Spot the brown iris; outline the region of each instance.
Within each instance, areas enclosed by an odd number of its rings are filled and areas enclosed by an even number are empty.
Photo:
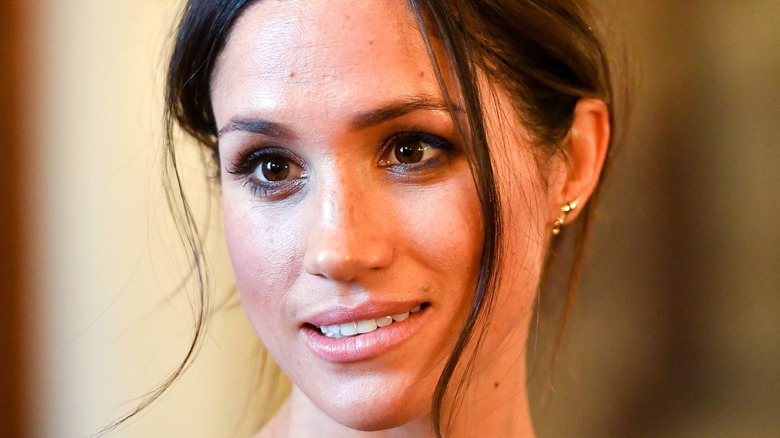
[[[417,143],[399,145],[395,149],[395,157],[400,163],[407,164],[413,164],[421,161],[428,146],[427,144],[420,142],[416,142]]]
[[[278,158],[273,158],[265,161],[261,164],[263,177],[267,180],[273,182],[283,181],[289,176],[290,170],[290,166],[286,159]]]

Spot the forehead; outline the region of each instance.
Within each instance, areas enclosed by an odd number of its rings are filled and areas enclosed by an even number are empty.
[[[257,110],[273,110],[304,102],[326,104],[334,109],[369,106],[371,102],[385,100],[389,97],[426,94],[438,97],[441,93],[414,17],[403,0],[314,0],[302,1],[269,0],[261,1],[247,9],[234,25],[224,51],[220,56],[212,80],[212,95],[216,113],[240,111],[248,106]],[[230,115],[217,113],[218,120]]]

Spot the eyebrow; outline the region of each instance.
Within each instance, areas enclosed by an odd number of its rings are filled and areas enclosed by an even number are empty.
[[[358,114],[352,118],[351,125],[357,129],[361,129],[373,126],[405,115],[418,110],[449,112],[450,108],[444,100],[437,100],[426,97],[414,97],[392,102],[379,108]],[[452,109],[459,112],[463,111],[458,107]]]
[[[438,100],[423,96],[403,99],[391,102],[375,109],[359,113],[352,117],[350,123],[354,130],[358,130],[377,125],[419,110],[450,112],[450,108],[444,100]],[[231,119],[229,123],[219,130],[218,136],[235,131],[243,131],[278,138],[295,138],[293,131],[282,124],[258,118],[236,116]],[[464,112],[459,106],[453,106],[453,110],[457,112]]]
[[[294,136],[288,128],[281,124],[257,118],[248,118],[237,116],[231,119],[230,122],[218,131],[218,136],[235,131],[241,131],[265,135],[266,136],[280,138],[294,138]]]

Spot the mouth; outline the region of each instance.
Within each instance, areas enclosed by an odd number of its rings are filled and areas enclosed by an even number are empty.
[[[394,306],[384,311],[391,314],[382,316],[380,308],[371,310],[338,312],[312,317],[313,321],[303,324],[301,331],[307,344],[313,353],[328,362],[339,363],[362,361],[381,356],[404,343],[422,328],[430,318],[429,303],[420,303],[403,313],[389,313],[401,310]]]
[[[379,318],[356,321],[338,324],[316,326],[320,333],[330,338],[345,338],[373,332],[380,328],[386,327],[396,323],[405,321],[413,314],[420,312],[425,304],[421,304],[407,312],[398,314],[384,316]]]

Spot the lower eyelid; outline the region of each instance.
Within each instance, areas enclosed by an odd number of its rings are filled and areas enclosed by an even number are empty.
[[[248,176],[242,184],[243,187],[249,187],[253,195],[266,198],[272,198],[271,200],[275,200],[274,198],[285,198],[294,194],[301,188],[305,177],[274,183],[264,182]]]

